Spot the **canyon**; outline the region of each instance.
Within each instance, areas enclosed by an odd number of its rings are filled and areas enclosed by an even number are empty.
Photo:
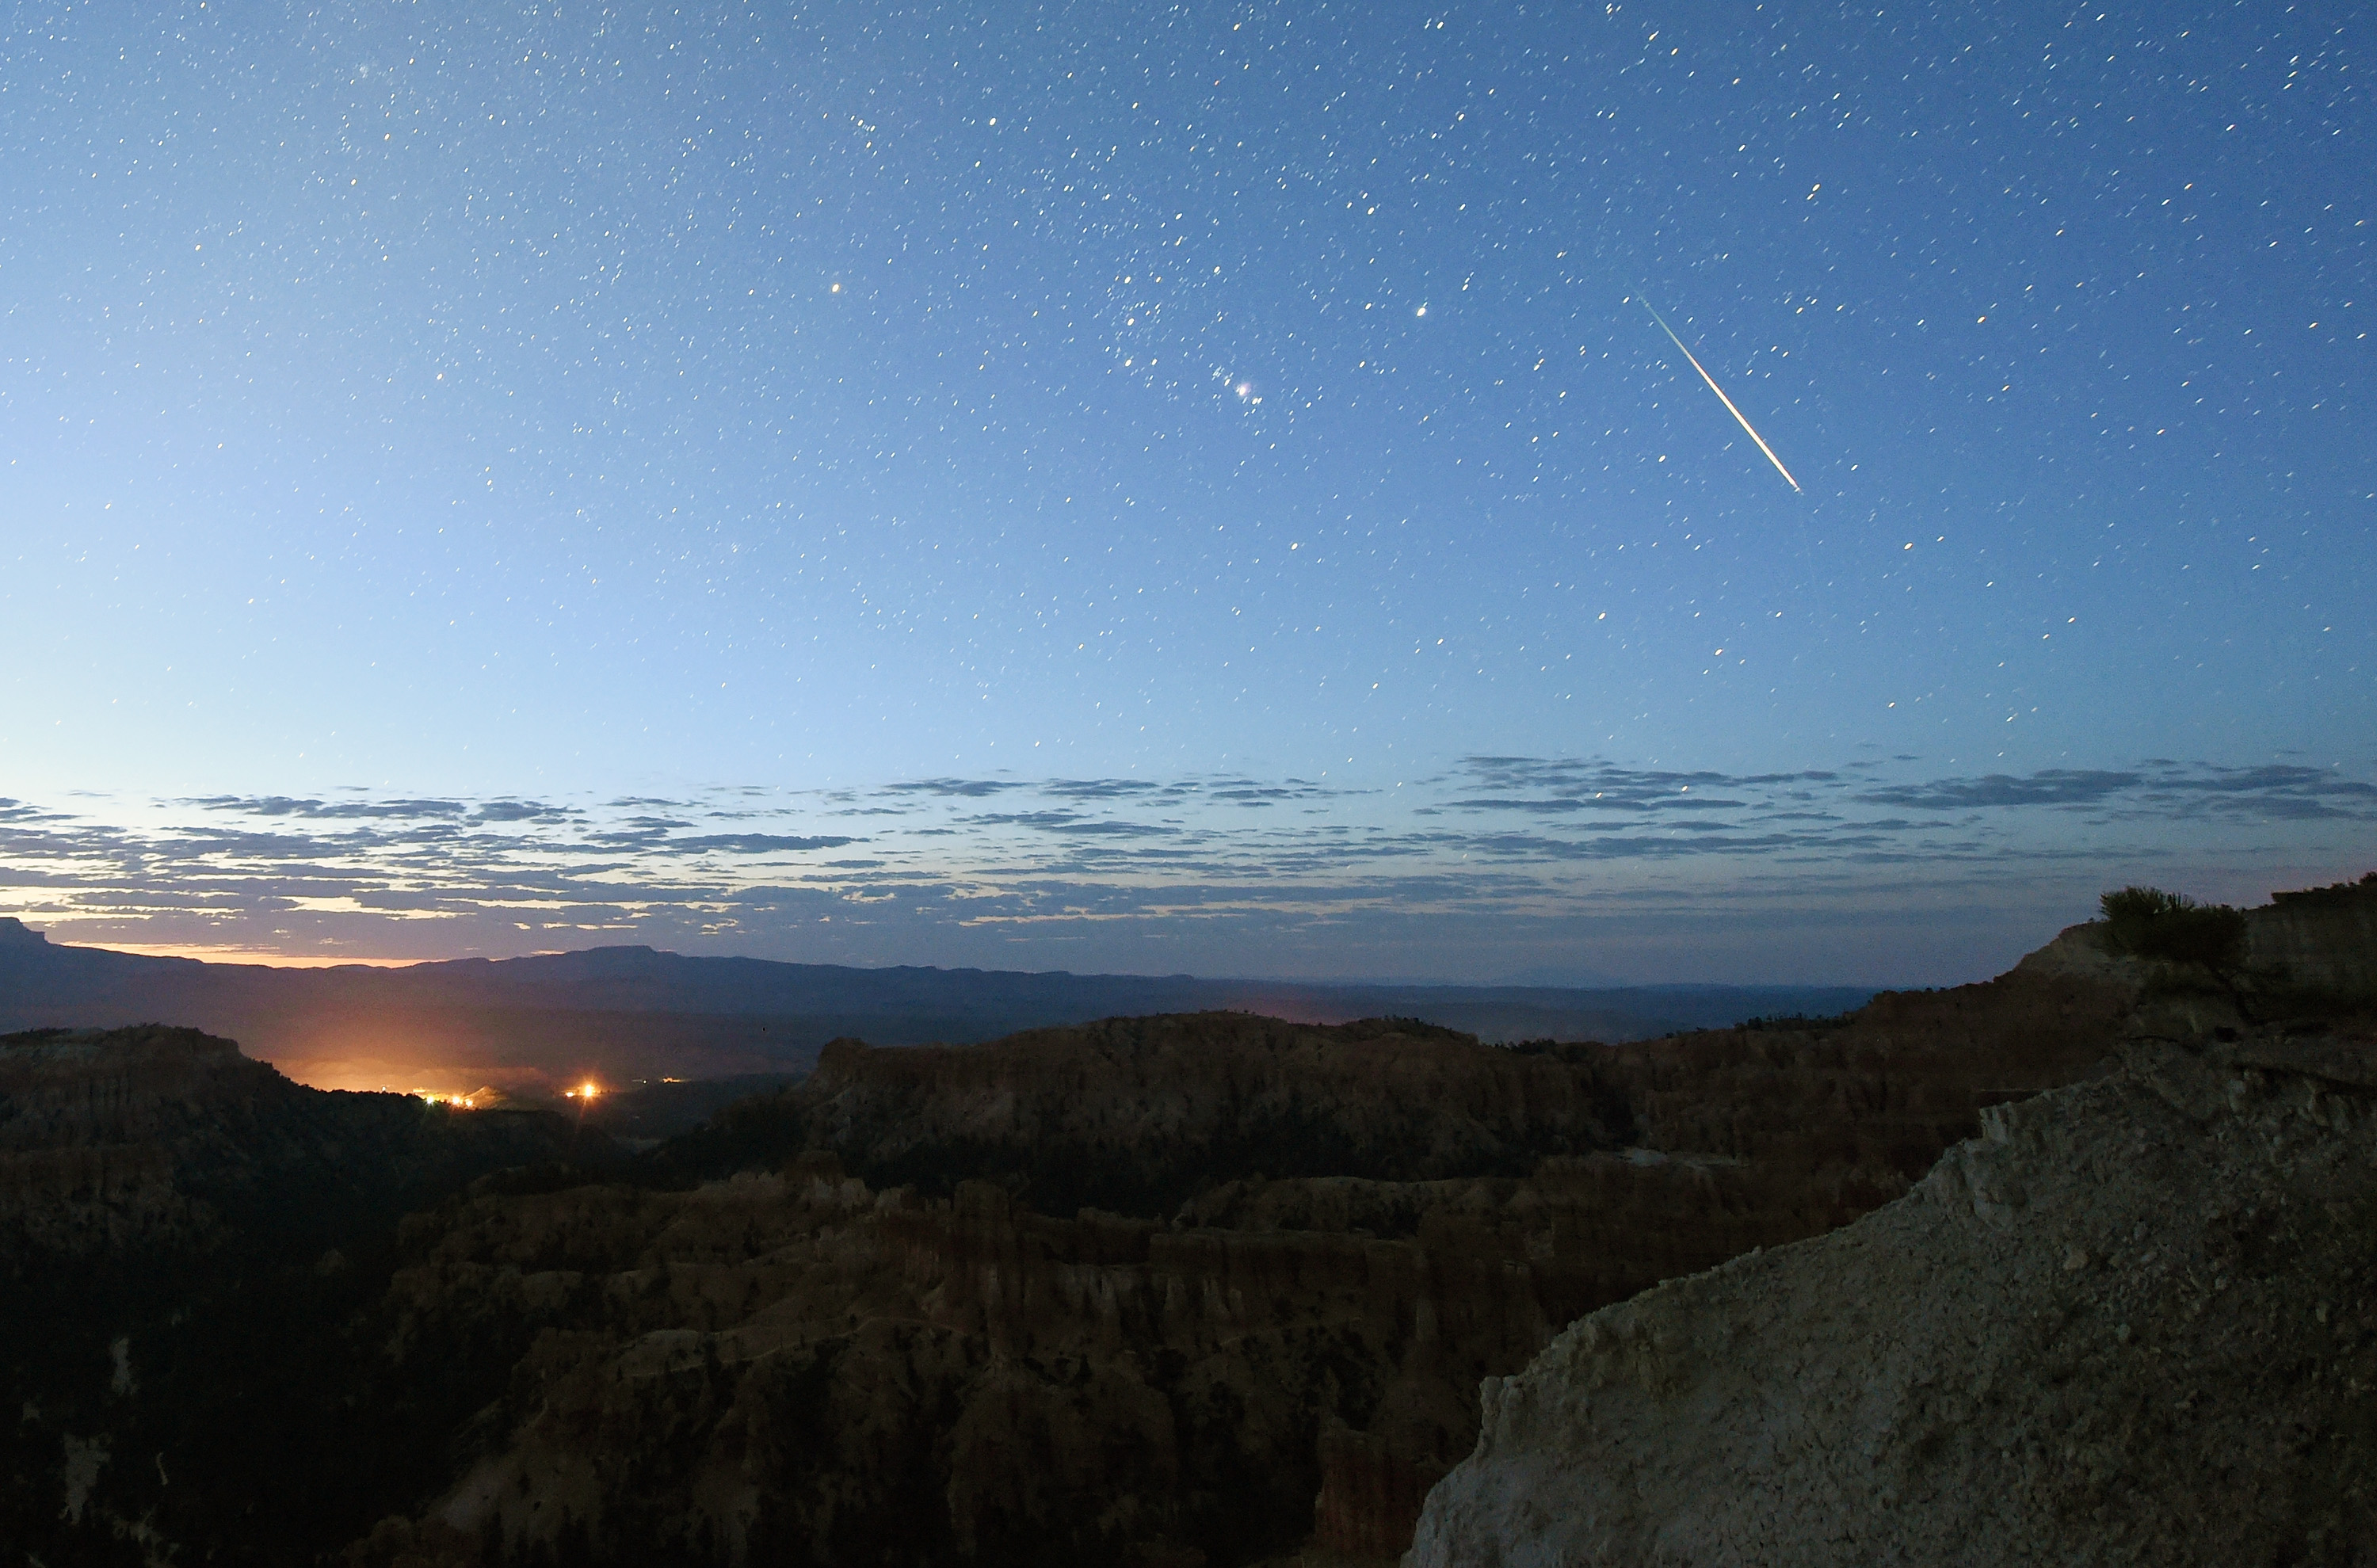
[[[476,1199],[412,1227],[416,1258],[392,1283],[405,1357],[488,1335],[530,1344],[484,1454],[418,1521],[389,1521],[359,1561],[389,1561],[439,1539],[457,1561],[501,1561],[547,1550],[599,1562],[657,1553],[727,1561],[1256,1562],[1305,1550],[1356,1560],[1390,1560],[1407,1545],[1426,1491],[1475,1442],[1479,1380],[1520,1369],[1571,1319],[1670,1276],[1826,1231],[1904,1192],[1984,1107],[2084,1073],[2105,1056],[2120,997],[2091,978],[2023,976],[1958,991],[1889,997],[1832,1025],[1703,1033],[1636,1047],[1493,1047],[1410,1021],[1313,1027],[1231,1013],[1118,1020],[966,1048],[881,1050],[839,1042],[800,1089],[745,1104],[650,1161],[663,1190],[624,1183]]]
[[[1629,1043],[1493,1045],[1407,1017],[1320,1025],[1227,1011],[1106,1019],[965,1046],[825,1045],[812,1074],[638,1154],[542,1113],[437,1113],[395,1096],[321,1095],[188,1032],[10,1037],[0,1049],[0,1195],[15,1280],[56,1303],[163,1236],[185,1277],[92,1294],[73,1332],[11,1368],[23,1391],[2,1526],[54,1562],[212,1557],[390,1568],[644,1562],[1311,1564],[1759,1560],[1762,1527],[1838,1545],[1811,1522],[1836,1495],[1880,1521],[1910,1499],[2000,1496],[1992,1410],[2033,1411],[2003,1428],[2022,1464],[2090,1477],[2027,1513],[1970,1503],[1974,1528],[2088,1530],[2119,1514],[2144,1425],[2107,1413],[2098,1387],[2130,1400],[2122,1347],[2168,1344],[2157,1289],[2210,1338],[2168,1361],[2193,1408],[2261,1408],[2245,1474],[2314,1499],[2239,1516],[2251,1538],[2347,1539],[2362,1505],[2335,1470],[2359,1368],[2357,1130],[2371,1087],[2356,892],[2252,918],[2261,966],[2231,975],[2122,957],[2079,927],[1988,984],[1882,996],[1838,1018],[1765,1020]],[[1939,1537],[1873,1526],[1846,1556],[1959,1562]],[[2298,1302],[2320,1308],[2317,1371],[2301,1383]],[[249,1110],[169,1111],[220,1079]],[[1843,1454],[1879,1455],[1857,1492],[1836,1474]],[[108,1172],[60,1173],[102,1146]],[[1884,1420],[1858,1381],[1896,1392]]]

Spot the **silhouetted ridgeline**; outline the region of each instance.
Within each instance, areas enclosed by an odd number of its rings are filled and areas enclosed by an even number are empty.
[[[1235,1008],[1314,1023],[1392,1014],[1418,1017],[1494,1039],[1545,1037],[1628,1039],[1779,1011],[1835,1012],[1861,1003],[1871,992],[1849,987],[1630,987],[1599,991],[1525,987],[1323,986],[1146,976],[795,964],[738,958],[691,958],[632,946],[503,961],[468,960],[384,969],[289,970],[57,946],[11,918],[0,917],[0,1028],[113,1026],[165,1019],[239,1040],[250,1055],[317,1078],[317,1063],[384,1063],[400,1088],[407,1070],[521,1068],[559,1079],[591,1071],[612,1081],[806,1071],[828,1041],[849,1035],[882,1045],[976,1042],[1027,1029],[1122,1015]]]

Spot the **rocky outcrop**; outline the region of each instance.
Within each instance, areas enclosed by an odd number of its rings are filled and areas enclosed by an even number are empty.
[[[799,1146],[829,1150],[870,1179],[946,1191],[956,1179],[1003,1180],[1041,1211],[1064,1214],[1084,1204],[1160,1215],[1220,1181],[1259,1171],[1277,1177],[1337,1175],[1409,1180],[1463,1175],[1523,1174],[1542,1157],[1624,1145],[1632,1131],[1623,1096],[1574,1062],[1485,1047],[1469,1036],[1411,1020],[1374,1020],[1337,1026],[1304,1025],[1244,1013],[1215,1012],[1108,1020],[1084,1026],[1028,1032],[986,1047],[872,1049],[853,1039],[829,1045],[810,1080],[783,1098],[785,1137]]]
[[[1404,1019],[1318,1027],[1235,1012],[1169,1015],[1032,1032],[983,1047],[871,1049],[854,1039],[833,1042],[807,1083],[773,1098],[752,1100],[657,1156],[654,1168],[695,1179],[780,1161],[805,1148],[829,1149],[867,1179],[946,1192],[957,1179],[998,1179],[1045,1213],[1088,1204],[1154,1214],[1248,1173],[1419,1180],[1451,1175],[1523,1174],[1544,1158],[1629,1146],[1759,1160],[1793,1169],[1845,1167],[1904,1184],[1968,1127],[1978,1107],[2061,1083],[2103,1057],[2135,999],[2134,984],[2108,976],[2015,975],[1979,987],[1882,996],[1845,1019],[1690,1033],[1637,1044],[1483,1047],[1468,1036]]]
[[[1984,1135],[1950,1150],[1915,1191],[1844,1230],[1663,1285],[1577,1323],[1519,1376],[1486,1381],[1477,1448],[1431,1492],[1408,1565],[1577,1563],[2360,1562],[2377,1525],[2377,1029],[2350,1019],[2131,1042],[2112,1074],[1986,1113]]]
[[[1987,984],[1932,991],[1883,993],[1855,1013],[1828,1026],[1750,1028],[1684,1035],[1599,1050],[1595,1071],[1619,1086],[1644,1145],[1750,1160],[1776,1171],[1852,1170],[1900,1187],[1924,1173],[1941,1150],[1968,1132],[1982,1107],[2068,1083],[2103,1063],[2138,1005],[2139,987],[2133,975],[2040,975],[2019,969]]]
[[[2359,1004],[2377,1001],[2377,871],[2356,881],[2305,891],[2274,892],[2271,904],[2245,912],[2250,965],[2280,985]]]
[[[133,1246],[207,1249],[241,1228],[337,1225],[361,1208],[385,1208],[494,1168],[548,1160],[603,1157],[602,1139],[586,1140],[559,1118],[538,1112],[464,1115],[403,1095],[327,1093],[294,1084],[229,1041],[187,1029],[151,1025],[109,1031],[50,1029],[0,1037],[0,1260],[40,1250],[105,1255]]]
[[[2322,1011],[2377,1003],[2377,871],[2354,881],[2272,894],[2270,904],[2240,911],[2245,938],[2241,961],[2231,970],[2216,974],[2195,965],[2133,959],[2108,952],[2102,920],[2067,928],[2055,940],[2022,960],[2017,974],[2106,981],[2168,1001],[2184,996],[2219,996],[2240,1005],[2247,1015]]]
[[[198,1241],[215,1223],[210,1208],[174,1180],[178,1167],[251,1161],[235,1128],[235,1107],[251,1105],[278,1075],[240,1057],[234,1045],[191,1031],[154,1028],[110,1033],[52,1031],[0,1038],[0,1253],[33,1246],[77,1251],[102,1251],[178,1236]]]

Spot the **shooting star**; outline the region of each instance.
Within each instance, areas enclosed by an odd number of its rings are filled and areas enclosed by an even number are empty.
[[[1637,295],[1654,319],[1666,334],[1770,461],[1797,494],[1803,489],[1774,451],[1666,321],[1644,297]]]

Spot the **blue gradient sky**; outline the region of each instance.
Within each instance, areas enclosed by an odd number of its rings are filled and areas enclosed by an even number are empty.
[[[2376,138],[2367,38],[2349,6],[890,6],[209,5],[17,8],[0,58],[0,600],[13,635],[0,700],[0,906],[73,940],[376,957],[522,952],[616,940],[790,958],[1310,975],[1935,981],[1985,975],[2132,878],[2236,898],[2377,863],[2377,449],[2369,413]],[[1806,487],[1793,494],[1634,300],[1655,302]]]

